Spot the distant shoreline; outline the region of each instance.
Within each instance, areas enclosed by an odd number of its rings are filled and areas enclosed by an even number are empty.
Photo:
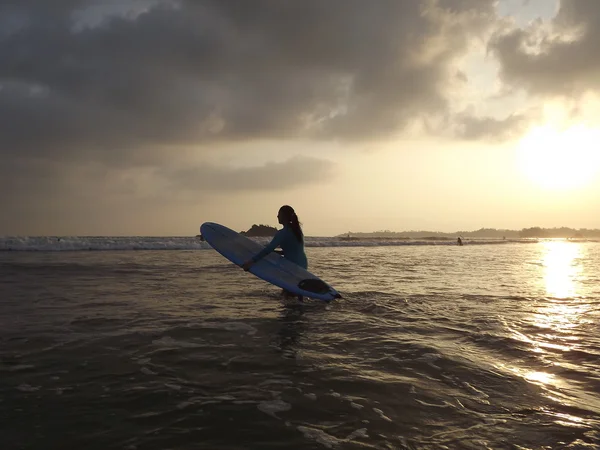
[[[350,231],[334,236],[336,238],[349,240],[356,239],[419,239],[442,240],[455,240],[459,237],[463,239],[541,239],[547,238],[558,239],[596,239],[600,238],[600,229],[577,229],[565,227],[555,228],[530,227],[519,230],[484,228],[478,230],[472,231],[441,232],[424,230],[395,232],[387,230],[372,232],[354,232]]]
[[[332,236],[332,238],[348,241],[369,239],[390,240],[408,240],[412,239],[433,240],[455,240],[460,237],[462,239],[541,239],[545,238],[564,239],[600,239],[600,229],[587,229],[583,228],[577,229],[566,227],[547,228],[531,227],[518,230],[486,228],[470,231],[461,230],[453,232],[445,232],[422,230],[417,230],[396,232],[389,230],[384,230],[372,232],[348,232]],[[250,237],[271,237],[277,232],[277,228],[262,224],[255,224],[247,230],[240,233]]]
[[[382,236],[366,236],[362,237],[356,236],[347,237],[341,236],[335,236],[330,239],[338,239],[342,241],[358,241],[356,242],[373,240],[382,241],[409,241],[414,240],[437,241],[456,241],[457,237],[418,236],[413,237],[401,236],[396,237]],[[483,236],[475,237],[463,237],[461,236],[464,242],[481,240],[492,241],[537,241],[541,239],[560,239],[581,240],[585,240],[588,238],[555,238],[551,237],[539,238],[530,238],[512,237],[504,239],[503,238]]]

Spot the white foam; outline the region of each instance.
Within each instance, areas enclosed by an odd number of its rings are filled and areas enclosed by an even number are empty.
[[[285,379],[270,379],[262,381],[259,385],[259,386],[278,385],[292,385],[293,383],[292,381]]]
[[[204,406],[204,405],[217,404],[221,403],[225,401],[231,401],[236,404],[243,404],[243,401],[236,401],[235,402],[236,398],[230,395],[222,395],[213,397],[207,396],[196,396],[192,397],[185,401],[179,403],[176,407],[179,409],[183,409],[189,406],[195,405]],[[256,401],[249,401],[246,403],[256,403]]]
[[[34,365],[22,364],[18,364],[20,365],[8,366],[6,369],[2,368],[2,370],[7,370],[11,372],[22,371],[32,369],[36,367]]]
[[[212,247],[206,242],[194,237],[150,237],[136,236],[126,237],[56,236],[40,236],[36,237],[24,236],[0,236],[0,251],[98,251],[117,250],[121,251],[134,250],[208,250]],[[316,237],[306,236],[305,241],[305,247],[365,247],[431,245],[438,246],[457,246],[454,239],[437,241],[417,238],[408,239],[368,238],[349,240],[336,237]],[[465,245],[481,245],[536,242],[535,240],[525,239],[480,239],[470,240],[465,241]],[[252,238],[257,242],[264,245],[268,242],[270,238]]]
[[[195,348],[202,347],[202,345],[194,343],[176,340],[168,336],[163,336],[162,338],[158,339],[152,341],[152,344],[165,347],[172,348]],[[145,360],[140,360],[141,362]],[[143,364],[143,362],[138,363]]]
[[[344,441],[331,435],[320,429],[302,426],[298,426],[297,428],[307,439],[311,439],[316,441],[327,448],[332,448],[338,445]]]
[[[22,384],[18,386],[17,389],[18,390],[22,392],[33,392],[37,391],[42,387],[40,386],[32,386],[28,384]]]
[[[427,362],[431,362],[441,358],[441,355],[436,353],[425,353],[418,358],[418,360]]]
[[[350,405],[354,408],[359,410],[364,408],[364,405],[356,404],[358,403],[351,402]]]
[[[201,324],[205,328],[221,329],[229,331],[233,331],[245,333],[248,335],[254,335],[257,331],[257,329],[250,325],[245,323],[235,322],[209,322]]]
[[[183,409],[193,405],[197,403],[193,401],[183,401],[185,402],[181,402],[175,407],[178,409]]]
[[[362,429],[358,429],[353,432],[346,437],[346,440],[350,440],[354,439],[358,437],[367,438],[369,437],[367,433],[367,429],[365,428],[360,428]]]
[[[131,250],[176,250],[209,249],[210,245],[206,242],[201,241],[197,238],[189,237],[103,237],[71,236],[62,237],[44,236],[36,237],[0,237],[0,250],[25,251],[76,251]]]
[[[373,411],[378,414],[381,418],[389,422],[392,422],[392,420],[384,414],[382,410],[377,408],[373,408]]]
[[[143,413],[133,416],[135,418],[144,418],[157,416],[162,414],[162,412],[158,411],[151,411],[149,412]]]
[[[465,382],[461,383],[473,393],[480,397],[487,398],[489,398],[489,396],[484,392],[478,389],[474,386],[467,382]]]
[[[201,401],[200,406],[201,406],[213,404],[217,404],[221,403],[221,400],[210,400],[202,402]]]
[[[291,405],[279,399],[271,401],[264,401],[257,405],[257,408],[261,411],[273,417],[278,418],[275,413],[287,411],[291,410]]]
[[[435,368],[436,369],[442,369],[433,362],[441,358],[441,354],[431,353],[426,353],[419,357],[418,360],[423,361],[431,367]]]
[[[304,394],[304,396],[311,400],[316,401],[317,399],[317,395],[313,393],[306,393],[308,394]]]
[[[433,408],[447,408],[453,406],[445,401],[443,404],[437,404],[426,402],[422,400],[418,399],[415,399],[415,401],[424,406],[430,407]]]

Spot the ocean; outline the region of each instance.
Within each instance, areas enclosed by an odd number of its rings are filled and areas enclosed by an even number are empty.
[[[2,449],[120,449],[124,450],[225,449],[600,449],[600,243],[556,240],[524,241],[466,240],[464,247],[452,242],[375,240],[347,241],[330,238],[307,238],[309,269],[340,291],[344,298],[331,303],[283,301],[278,288],[248,274],[195,238],[0,238],[0,312],[0,440]]]

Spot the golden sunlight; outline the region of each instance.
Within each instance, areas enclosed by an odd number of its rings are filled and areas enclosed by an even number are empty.
[[[563,241],[550,241],[544,243],[545,251],[543,262],[545,270],[545,274],[544,278],[547,295],[556,298],[569,298],[578,296],[577,287],[577,279],[582,269],[577,265],[576,261],[580,256],[580,246],[575,243],[571,243]]]
[[[595,129],[582,126],[576,126],[560,131],[550,125],[532,129],[520,142],[518,148],[518,161],[520,168],[531,181],[546,189],[559,190],[564,190],[582,187],[590,183],[600,171],[600,153],[598,147],[600,140],[600,129]]]
[[[552,374],[544,372],[534,371],[517,367],[510,367],[500,363],[500,367],[508,369],[511,372],[519,376],[532,383],[545,386],[548,385],[560,385],[561,383],[559,379]]]
[[[533,372],[528,372],[523,375],[526,380],[536,383],[544,384],[549,384],[553,382],[555,378],[552,374],[547,373],[543,372],[539,372],[531,371]]]
[[[528,341],[520,340],[532,343],[537,351],[544,349],[567,351],[571,350],[579,344],[579,335],[573,331],[583,325],[592,323],[593,319],[587,315],[594,305],[586,301],[582,290],[581,281],[583,269],[579,260],[586,257],[580,244],[563,241],[549,241],[542,243],[543,250],[542,260],[544,271],[543,283],[548,297],[547,301],[536,305],[532,314],[525,320],[537,328],[546,330],[543,334],[539,334]]]

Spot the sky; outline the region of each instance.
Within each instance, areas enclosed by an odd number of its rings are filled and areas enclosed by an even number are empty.
[[[308,236],[329,236],[350,232],[429,230],[450,232],[492,228],[515,229],[534,227],[600,228],[600,24],[600,1],[591,0],[94,0],[0,0],[0,235],[129,235],[194,236],[204,221],[218,222],[240,231],[254,224],[276,225],[280,205],[293,205]]]

